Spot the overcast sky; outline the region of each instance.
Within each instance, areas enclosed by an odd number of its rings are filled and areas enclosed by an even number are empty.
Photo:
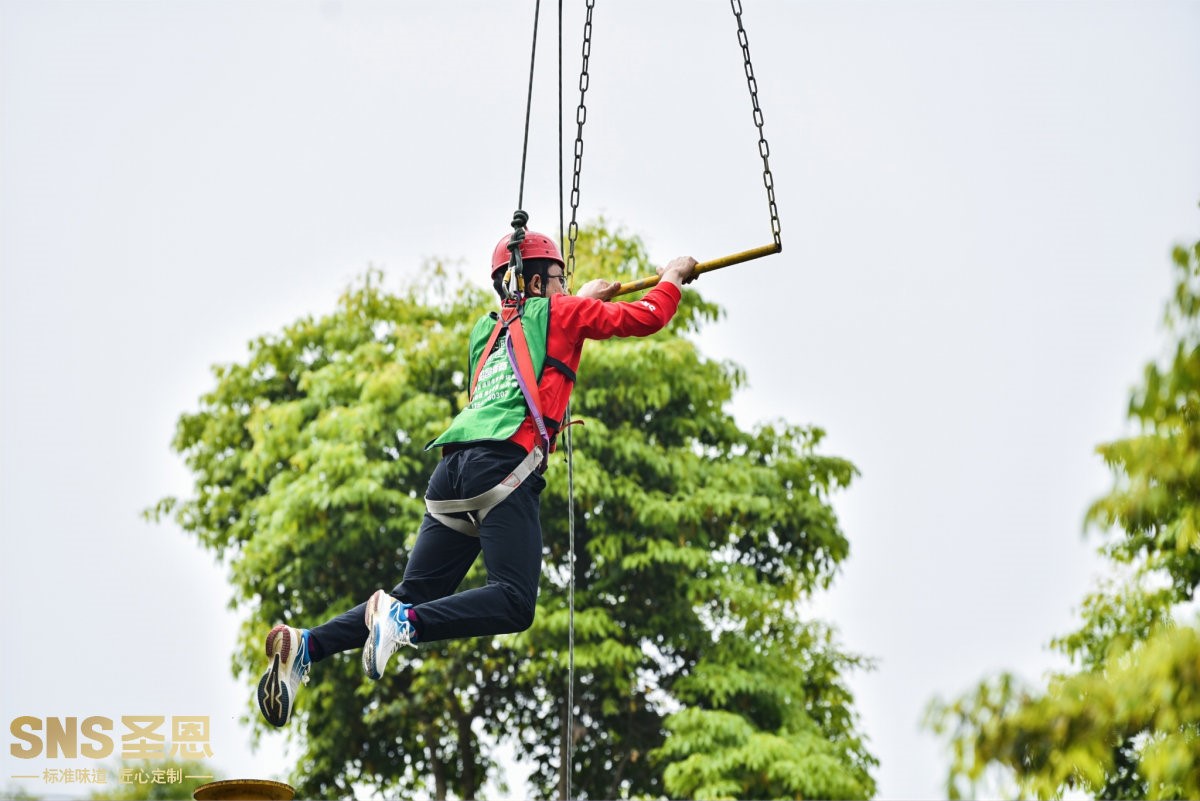
[[[778,417],[827,429],[826,452],[853,460],[863,476],[835,502],[853,549],[833,590],[814,601],[813,612],[838,627],[844,647],[877,658],[877,670],[850,677],[884,798],[939,798],[948,756],[918,722],[931,696],[956,694],[999,668],[1036,679],[1059,662],[1045,644],[1068,628],[1101,567],[1081,529],[1085,509],[1111,481],[1093,447],[1124,433],[1129,390],[1166,342],[1158,322],[1169,289],[1171,244],[1200,240],[1200,2],[795,2],[743,0],[783,226],[784,254],[704,277],[698,287],[729,313],[701,337],[706,354],[744,365],[750,384],[732,406],[743,425]],[[0,717],[209,715],[214,768],[228,775],[285,776],[291,765],[277,736],[252,755],[243,726],[253,682],[233,680],[228,665],[237,623],[224,570],[173,525],[147,525],[138,512],[166,494],[188,495],[191,478],[169,446],[175,423],[213,384],[210,365],[245,359],[247,341],[305,315],[331,311],[342,288],[374,264],[396,285],[429,258],[446,258],[479,279],[516,203],[533,3],[291,2],[252,0],[0,0],[0,578],[5,644],[0,651]],[[643,236],[657,262],[686,253],[703,260],[771,241],[760,163],[732,14],[724,0],[598,0],[595,15],[581,208]],[[545,3],[526,201],[532,228],[554,234],[558,217],[553,4]],[[80,793],[10,776],[95,763],[15,759],[5,747],[0,784],[76,796]],[[568,135],[573,134],[582,9],[571,2],[567,20]]]

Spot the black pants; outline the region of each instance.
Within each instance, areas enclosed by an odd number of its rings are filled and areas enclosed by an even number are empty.
[[[485,517],[478,538],[458,533],[426,514],[401,581],[389,594],[416,608],[419,642],[516,632],[527,629],[533,621],[541,569],[542,547],[539,507],[545,480],[535,472]],[[447,454],[439,463],[429,481],[427,497],[437,500],[470,498],[498,485],[527,455],[519,446],[504,442],[469,447]],[[313,655],[318,659],[340,652],[363,647],[367,637],[365,602],[311,630],[318,644]],[[454,593],[476,558],[482,552],[488,577],[485,587]]]

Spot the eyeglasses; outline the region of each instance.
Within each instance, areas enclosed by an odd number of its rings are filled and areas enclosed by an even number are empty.
[[[547,273],[547,281],[557,279],[564,290],[566,289],[566,278],[565,274],[551,274]]]

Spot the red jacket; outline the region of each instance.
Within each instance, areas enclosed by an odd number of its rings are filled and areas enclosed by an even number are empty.
[[[675,314],[680,300],[680,291],[673,283],[659,283],[640,300],[632,302],[609,302],[563,294],[551,295],[546,358],[559,361],[573,372],[577,372],[585,339],[602,340],[614,337],[649,336],[661,330]],[[563,418],[574,384],[567,375],[547,365],[538,384],[544,416],[560,422]],[[530,452],[541,440],[531,416],[527,416],[511,440]]]

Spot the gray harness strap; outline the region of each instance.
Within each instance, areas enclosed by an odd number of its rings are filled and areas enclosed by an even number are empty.
[[[425,498],[426,507],[430,515],[440,522],[454,530],[470,536],[479,536],[479,526],[490,511],[508,497],[525,479],[541,465],[543,453],[541,447],[535,447],[515,469],[497,485],[481,494],[467,499],[436,500]],[[457,513],[466,513],[469,519],[449,516]]]

